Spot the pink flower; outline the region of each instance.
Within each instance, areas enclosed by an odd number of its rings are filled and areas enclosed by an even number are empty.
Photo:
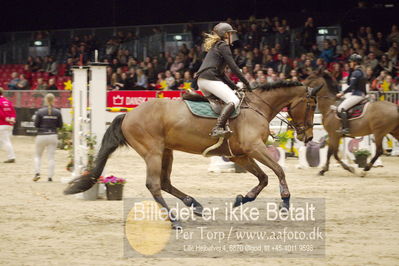
[[[122,178],[118,178],[112,175],[105,178],[103,177],[100,177],[98,182],[100,183],[107,184],[124,184],[126,183],[126,179]]]

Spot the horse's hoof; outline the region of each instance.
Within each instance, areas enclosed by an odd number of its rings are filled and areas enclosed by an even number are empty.
[[[280,213],[283,217],[287,217],[289,214],[289,203],[287,204],[286,202],[282,201],[281,203],[280,201],[279,208]]]
[[[178,220],[174,220],[176,221],[172,221],[172,225],[171,225],[173,230],[182,230],[183,228],[180,221]]]
[[[280,201],[279,207],[280,211],[282,209],[286,209],[288,211],[290,207],[290,198],[283,198],[281,203]]]
[[[323,170],[319,172],[318,175],[319,176],[324,176],[324,171]]]
[[[358,176],[361,177],[365,177],[367,174],[368,173],[364,170],[360,169],[356,169],[354,173]]]
[[[364,169],[363,171],[360,171],[359,176],[360,177],[364,177],[368,174],[367,173]]]
[[[193,213],[198,216],[202,217],[203,209],[203,207],[201,206],[197,206],[193,208]]]
[[[194,208],[193,209],[193,213],[198,216],[202,216],[203,208],[201,204],[193,198],[189,196],[188,196],[183,199],[183,202],[186,206]]]
[[[245,198],[240,194],[241,195],[237,195],[235,201],[235,202],[233,206],[235,208],[243,204],[243,200]]]

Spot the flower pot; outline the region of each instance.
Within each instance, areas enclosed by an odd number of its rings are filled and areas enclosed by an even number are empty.
[[[367,163],[367,161],[368,155],[363,155],[364,154],[360,155],[356,155],[355,157],[355,161],[357,165],[361,168],[362,168],[366,167]]]
[[[112,184],[106,184],[106,191],[107,199],[110,200],[122,200],[123,196],[123,189],[124,185],[122,184],[116,184],[110,185]]]
[[[95,184],[88,190],[84,192],[83,193],[83,199],[86,200],[96,200],[98,195],[98,192],[99,184],[97,183]]]
[[[268,147],[267,145],[267,150],[272,159],[276,162],[278,162],[280,158],[280,153],[277,147],[273,146],[274,145],[269,145]]]
[[[306,159],[308,163],[309,167],[318,167],[320,164],[320,144],[316,142],[310,141],[306,146]]]

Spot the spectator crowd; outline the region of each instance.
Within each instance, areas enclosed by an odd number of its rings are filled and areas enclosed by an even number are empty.
[[[250,83],[254,86],[282,79],[303,80],[314,70],[320,67],[326,68],[338,82],[345,83],[350,75],[348,57],[355,52],[363,57],[363,65],[366,72],[370,90],[390,91],[399,89],[399,69],[398,54],[399,32],[397,25],[393,25],[387,33],[376,31],[370,26],[360,27],[357,32],[351,32],[342,38],[341,42],[335,39],[324,40],[321,47],[317,46],[316,39],[317,30],[312,17],[307,18],[301,30],[292,30],[287,20],[278,18],[257,20],[253,16],[246,22],[227,20],[237,31],[238,40],[233,43],[232,52],[235,60]],[[194,44],[192,48],[182,45],[176,55],[162,52],[152,57],[145,57],[142,61],[134,57],[129,50],[124,48],[124,43],[137,39],[132,33],[119,32],[102,45],[97,42],[94,35],[74,36],[71,40],[68,49],[66,62],[60,65],[50,56],[42,58],[38,57],[29,57],[21,73],[14,72],[8,84],[9,89],[27,89],[50,90],[63,89],[56,86],[56,79],[60,76],[71,76],[71,66],[91,61],[95,49],[101,49],[105,51],[100,60],[109,64],[107,68],[107,85],[109,90],[179,90],[191,88],[194,73],[199,69],[204,54],[201,44],[201,32],[190,23],[187,28],[193,35]],[[239,80],[227,69],[228,76],[234,81]],[[33,73],[41,73],[38,78],[32,81]],[[155,33],[160,30],[154,29]]]

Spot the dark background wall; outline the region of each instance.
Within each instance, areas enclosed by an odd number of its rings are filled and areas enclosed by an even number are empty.
[[[291,25],[302,24],[305,16],[315,16],[319,25],[329,25],[335,23],[343,23],[349,26],[359,23],[368,23],[372,25],[384,27],[397,21],[398,8],[383,8],[385,4],[393,3],[398,6],[398,0],[369,0],[364,2],[366,9],[355,8],[359,5],[357,0],[257,0],[234,1],[228,0],[220,0],[216,1],[202,0],[185,1],[179,0],[169,1],[117,0],[99,1],[67,0],[45,1],[39,0],[23,1],[19,0],[13,1],[2,1],[1,11],[0,32],[11,31],[50,29],[114,26],[174,23],[192,21],[203,21],[222,20],[228,17],[246,19],[251,15],[255,15],[259,18],[267,16],[275,16],[286,17]]]

